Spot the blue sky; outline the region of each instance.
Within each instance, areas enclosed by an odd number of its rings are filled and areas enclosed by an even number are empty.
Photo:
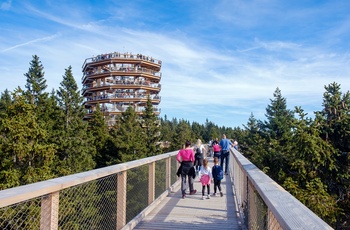
[[[257,119],[265,120],[265,110],[273,96],[274,91],[278,87],[287,101],[288,108],[292,109],[296,106],[300,106],[313,118],[313,112],[321,110],[324,90],[324,86],[334,82],[339,83],[344,94],[350,89],[350,1],[340,0],[299,0],[295,1],[279,0],[134,0],[125,1],[115,0],[86,1],[80,0],[69,1],[56,0],[28,1],[0,0],[0,93],[7,89],[12,91],[18,86],[24,88],[26,81],[24,74],[28,71],[32,55],[38,55],[44,67],[49,92],[58,88],[66,68],[71,65],[75,79],[81,89],[82,65],[86,58],[109,52],[127,52],[138,53],[162,60],[161,116],[167,115],[168,119],[177,118],[204,124],[207,119],[220,126],[235,127],[245,125],[252,112]]]

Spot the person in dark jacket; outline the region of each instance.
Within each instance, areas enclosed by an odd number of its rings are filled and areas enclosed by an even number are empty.
[[[213,196],[217,196],[216,195],[218,189],[221,197],[223,196],[223,195],[221,187],[221,181],[223,178],[223,170],[221,166],[220,166],[218,162],[219,162],[218,157],[214,157],[214,166],[212,168],[212,174],[214,181],[214,191]]]

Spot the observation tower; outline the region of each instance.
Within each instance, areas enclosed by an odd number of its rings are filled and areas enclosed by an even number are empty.
[[[123,53],[114,52],[113,53],[97,55],[96,57],[87,58],[82,67],[83,76],[82,81],[83,86],[82,95],[84,98],[84,105],[88,112],[83,119],[87,120],[92,118],[92,114],[98,105],[108,122],[108,126],[115,124],[116,116],[125,111],[128,106],[133,106],[137,114],[142,114],[145,108],[149,96],[153,105],[154,111],[156,115],[160,115],[160,110],[158,106],[161,100],[159,95],[161,88],[160,79],[161,81],[161,61],[141,54]]]

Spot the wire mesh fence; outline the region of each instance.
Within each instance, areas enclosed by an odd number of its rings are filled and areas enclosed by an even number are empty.
[[[235,199],[241,218],[243,226],[247,229],[257,230],[264,229],[270,230],[293,229],[332,229],[328,224],[318,217],[310,210],[255,166],[238,151],[232,149],[231,152],[232,161],[230,161],[230,170],[234,187]]]
[[[40,225],[40,205],[42,196],[37,198],[9,206],[0,209],[0,229],[6,230],[15,229],[39,229]]]
[[[174,156],[172,156],[171,159],[171,168],[170,166],[171,170],[170,177],[171,184],[173,184],[180,178],[176,175],[178,168],[178,164],[176,159],[176,155]]]
[[[132,169],[128,171],[127,185],[126,216],[126,222],[128,222],[134,218],[139,213],[148,206],[148,165],[144,165],[137,168]]]
[[[248,214],[248,220],[247,225],[248,229],[257,230],[264,229],[268,229],[266,228],[267,224],[267,207],[264,202],[261,198],[259,194],[255,191],[254,186],[250,183],[252,182],[248,182],[248,207],[247,209],[249,213]]]
[[[154,160],[155,169],[153,176],[149,175],[150,171],[150,160],[145,160],[144,164],[137,164],[125,170],[118,170],[114,173],[82,183],[69,181],[70,186],[58,191],[52,191],[46,194],[32,198],[0,208],[0,229],[6,230],[33,229],[60,229],[64,230],[68,229],[72,230],[91,229],[119,229],[134,218],[148,206],[150,201],[150,191],[154,191],[155,199],[168,190],[167,181],[174,183],[178,180],[176,174],[177,168],[175,154]],[[154,188],[149,188],[149,182],[150,178],[155,178]],[[92,170],[87,176],[92,178],[96,171]],[[167,163],[170,157],[170,164]],[[64,179],[57,178],[61,181]],[[170,170],[166,168],[170,166]]]
[[[166,192],[167,187],[165,178],[169,176],[166,170],[166,159],[162,159],[164,160],[157,161],[155,167],[155,197],[159,197],[165,190]]]

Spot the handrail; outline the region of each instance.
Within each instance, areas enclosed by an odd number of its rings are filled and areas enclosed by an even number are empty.
[[[162,63],[162,61],[153,58],[149,56],[141,55],[143,54],[138,54],[126,53],[112,52],[114,53],[102,54],[98,55],[95,57],[87,58],[82,66],[83,69],[85,65],[89,63],[95,62],[103,60],[114,59],[114,58],[119,59],[135,59],[147,61],[155,63],[159,65],[163,64]]]
[[[75,226],[79,225],[80,229],[94,229],[93,224],[98,228],[110,221],[105,229],[110,229],[111,225],[115,229],[120,229],[158,198],[166,196],[174,184],[178,183],[178,178],[176,175],[178,164],[175,158],[177,151],[163,154],[80,173],[8,189],[0,191],[0,228],[19,229],[56,229],[60,228],[65,229],[70,229],[73,222]],[[141,179],[139,175],[135,175],[136,172],[148,173],[147,177]],[[133,199],[138,199],[138,207],[132,206]],[[90,207],[90,203],[97,202],[96,206],[100,205],[102,207]],[[142,181],[142,185],[139,190],[137,187]],[[90,212],[94,214],[94,219],[90,216]],[[130,191],[133,195],[126,196]],[[28,213],[24,215],[18,214],[23,212]],[[75,215],[70,214],[74,210]],[[141,195],[137,192],[143,192]],[[5,217],[11,219],[2,219]],[[130,210],[134,212],[130,214]]]
[[[245,225],[248,229],[318,229],[332,229],[329,225],[320,218],[288,192],[279,185],[268,176],[260,170],[240,153],[240,152],[233,148],[231,150],[231,156],[232,160],[230,166],[230,171],[233,172],[233,177],[231,178],[234,188],[238,207],[240,208],[240,213]]]

